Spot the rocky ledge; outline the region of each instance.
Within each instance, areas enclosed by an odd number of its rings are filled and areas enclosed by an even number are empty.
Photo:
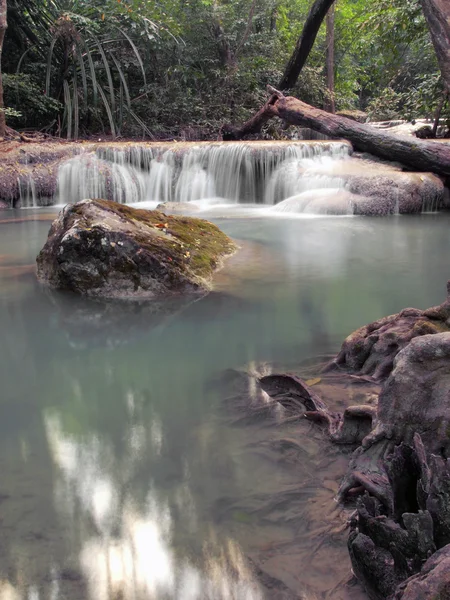
[[[209,291],[212,275],[221,264],[221,260],[235,251],[236,245],[218,227],[207,221],[195,218],[168,216],[160,212],[136,209],[107,200],[96,199],[82,201],[64,208],[51,226],[47,240],[37,259],[37,271],[39,280],[53,288],[67,290],[91,297],[116,298],[149,298],[190,293],[203,294]]]

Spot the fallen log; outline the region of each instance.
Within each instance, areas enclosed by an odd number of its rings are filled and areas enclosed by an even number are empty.
[[[221,132],[224,140],[240,140],[248,135],[260,132],[263,125],[273,117],[278,117],[290,125],[297,125],[310,128],[333,138],[344,138],[350,141],[356,150],[369,153],[387,160],[399,162],[415,170],[424,171],[430,171],[445,176],[450,176],[450,147],[443,144],[414,139],[404,136],[392,135],[374,128],[369,125],[359,123],[342,116],[331,114],[323,110],[315,108],[293,97],[285,96],[270,85],[267,90],[271,93],[270,98],[258,113],[241,127],[235,127],[231,125],[223,125]]]

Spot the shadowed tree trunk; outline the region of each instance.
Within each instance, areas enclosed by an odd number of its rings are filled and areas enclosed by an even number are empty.
[[[212,34],[216,41],[218,54],[221,66],[231,70],[234,67],[235,63],[235,58],[222,26],[219,21],[220,20],[215,19],[211,25]]]
[[[334,1],[335,0],[315,0],[306,20],[303,30],[292,55],[288,63],[283,76],[278,86],[281,91],[291,89],[295,84],[315,42],[316,37],[321,25]]]
[[[327,85],[329,96],[326,103],[326,108],[330,113],[335,113],[335,51],[335,4],[333,4],[328,11],[326,19],[327,32],[326,39],[326,61]]]
[[[0,0],[0,141],[5,137],[6,129],[6,123],[4,107],[3,89],[2,72],[2,56],[3,44],[5,36],[7,25],[7,0]]]
[[[420,0],[424,15],[426,19],[434,47],[444,83],[445,90],[450,93],[450,0]]]
[[[241,40],[239,43],[235,52],[235,59],[236,61],[243,48],[246,42],[251,31],[253,25],[253,21],[256,5],[257,0],[253,0],[249,12],[246,28],[243,35]]]

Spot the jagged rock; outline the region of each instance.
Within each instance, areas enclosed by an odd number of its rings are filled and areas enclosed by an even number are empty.
[[[393,512],[395,503],[392,491],[392,484],[386,466],[386,457],[393,452],[395,445],[401,443],[412,444],[415,435],[421,435],[426,454],[435,454],[446,457],[450,455],[450,332],[414,338],[396,357],[392,374],[386,382],[379,397],[375,425],[371,432],[363,439],[361,447],[357,449],[351,459],[348,471],[341,485],[339,496],[343,500],[350,490],[360,485],[384,503],[389,512]],[[403,469],[399,468],[395,471],[401,473]]]
[[[394,595],[393,600],[450,600],[450,545],[447,545],[429,558],[420,572],[399,585]]]
[[[392,371],[394,359],[399,352],[410,343],[413,338],[429,334],[435,334],[450,331],[450,294],[443,304],[423,311],[418,309],[410,308],[404,309],[400,313],[386,317],[360,328],[346,338],[338,355],[325,367],[325,371],[339,370],[370,375],[379,380],[385,380]]]
[[[450,332],[414,338],[395,358],[393,371],[379,397],[376,428],[363,443],[367,446],[381,437],[411,444],[415,433],[419,433],[428,452],[450,457]]]
[[[66,207],[52,224],[46,244],[37,257],[38,279],[52,287],[94,297],[123,298],[149,298],[190,293],[203,294],[209,290],[212,274],[220,266],[222,258],[234,252],[235,244],[214,225],[206,221],[192,218],[167,216],[157,211],[140,210],[106,200],[85,200],[76,204]]]

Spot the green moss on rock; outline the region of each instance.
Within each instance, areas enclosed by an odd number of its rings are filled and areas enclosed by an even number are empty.
[[[138,296],[156,296],[186,292],[207,292],[213,272],[220,266],[222,258],[234,252],[236,245],[217,226],[207,221],[190,217],[168,216],[160,212],[137,209],[106,200],[97,199],[83,201],[66,208],[52,225],[47,242],[37,259],[39,279],[54,287],[93,296],[121,297]]]

